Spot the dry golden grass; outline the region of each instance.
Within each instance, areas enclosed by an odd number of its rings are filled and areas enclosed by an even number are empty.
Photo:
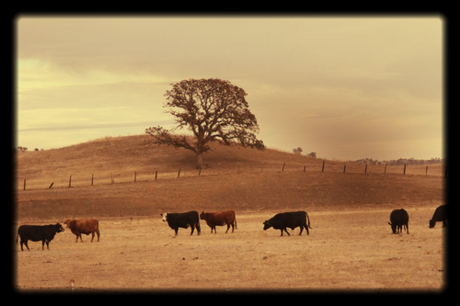
[[[202,232],[200,236],[189,236],[190,230],[180,229],[178,236],[174,239],[174,232],[159,217],[145,218],[104,218],[100,220],[101,236],[100,242],[90,242],[90,236],[85,236],[83,243],[75,243],[74,235],[67,230],[57,235],[50,245],[51,251],[42,251],[39,243],[30,243],[31,251],[18,251],[16,255],[18,263],[16,285],[19,290],[37,289],[70,290],[70,279],[75,280],[75,292],[90,290],[174,290],[181,289],[232,290],[295,289],[307,290],[342,289],[369,290],[382,289],[401,290],[441,290],[444,284],[445,266],[443,262],[443,229],[439,226],[432,229],[427,228],[428,216],[432,213],[432,208],[408,209],[410,216],[410,234],[392,234],[387,222],[388,210],[363,210],[350,212],[310,212],[312,228],[309,235],[298,236],[298,228],[281,237],[278,230],[262,230],[262,222],[272,216],[276,211],[262,213],[248,212],[237,214],[238,227],[233,234],[225,234],[223,227],[218,227],[217,234],[211,234],[208,226],[202,223]]]
[[[17,263],[15,285],[19,290],[38,289],[70,290],[70,280],[75,279],[75,291],[102,290],[234,289],[238,290],[255,289],[394,289],[441,290],[445,284],[444,276],[447,269],[443,261],[443,230],[439,224],[433,229],[428,229],[428,222],[436,207],[444,203],[444,180],[441,166],[439,175],[412,174],[390,173],[379,172],[377,166],[369,166],[367,174],[347,166],[347,173],[343,174],[343,163],[326,161],[325,173],[321,172],[322,160],[271,150],[262,151],[215,146],[214,151],[204,156],[204,163],[209,165],[198,178],[194,155],[187,151],[164,147],[143,147],[144,136],[110,137],[61,149],[18,154],[17,178],[20,183],[27,177],[28,190],[23,191],[19,183],[16,189],[16,214],[15,231],[20,224],[47,224],[71,218],[96,218],[100,219],[101,241],[90,243],[87,235],[82,243],[75,243],[75,236],[68,230],[57,235],[50,245],[50,250],[41,251],[41,242],[30,242],[31,251],[21,252],[18,244],[14,254]],[[178,237],[173,239],[174,231],[161,221],[160,212],[215,210],[233,209],[237,212],[238,229],[232,234],[225,234],[222,226],[211,236],[209,227],[202,221],[202,235],[189,236],[190,230],[180,229]],[[299,228],[291,231],[291,236],[279,237],[280,232],[272,229],[263,232],[262,222],[277,213],[291,210],[306,210],[310,216],[312,229],[309,236],[298,236]],[[402,207],[410,213],[410,234],[393,235],[387,223],[391,210]],[[160,173],[156,182],[152,176],[156,169]],[[68,175],[72,175],[72,188],[68,188]],[[115,178],[115,184],[110,184],[110,172]],[[133,183],[134,171],[138,172],[137,182]],[[94,186],[89,185],[94,172]],[[176,177],[181,167],[181,178]],[[48,190],[50,182],[56,183]]]
[[[157,170],[157,180],[177,178],[178,170],[181,169],[181,177],[198,176],[199,172],[195,169],[196,157],[191,151],[164,146],[145,146],[151,136],[146,135],[107,137],[63,148],[41,151],[17,152],[17,164],[16,189],[22,190],[26,178],[26,189],[46,189],[53,183],[53,188],[69,186],[69,177],[72,176],[71,186],[90,186],[93,177],[93,185],[111,184],[113,178],[115,184],[134,181],[134,175],[136,171],[136,181],[153,181]],[[277,173],[282,171],[284,163],[284,172],[304,172],[302,171],[317,173],[321,172],[323,160],[269,149],[262,151],[241,148],[240,146],[229,147],[216,144],[211,146],[214,150],[204,154],[204,162],[205,166],[201,173],[202,176],[250,173]],[[344,164],[347,166],[346,174],[364,174],[365,164],[325,160],[324,173],[343,173]],[[419,165],[408,165],[406,171],[406,175],[412,175],[425,176],[427,166]],[[429,165],[428,177],[441,177],[445,174],[441,164]],[[368,165],[366,174],[384,174],[384,165]],[[387,166],[386,174],[402,174],[404,166]]]

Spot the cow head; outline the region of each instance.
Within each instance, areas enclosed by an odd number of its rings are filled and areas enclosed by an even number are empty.
[[[160,214],[162,217],[162,221],[165,222],[167,221],[167,213],[166,212],[162,214]]]
[[[264,226],[264,228],[262,229],[266,230],[270,228],[271,227],[273,226],[269,223],[271,222],[267,220],[263,222]]]
[[[436,221],[432,220],[430,220],[429,223],[429,228],[434,228],[436,223]]]
[[[205,214],[203,210],[202,213],[200,215],[200,219],[204,220],[205,216]]]
[[[391,226],[393,234],[397,233],[396,232],[396,227],[398,226],[391,224],[393,223],[388,222],[389,225]]]
[[[75,221],[73,220],[68,219],[64,222],[64,226],[65,224],[67,228],[70,228],[72,221]]]
[[[57,233],[59,233],[65,231],[65,230],[62,226],[62,225],[58,223],[54,226],[56,226],[57,230],[56,229]]]

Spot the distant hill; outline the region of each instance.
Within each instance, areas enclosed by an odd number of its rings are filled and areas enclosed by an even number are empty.
[[[403,175],[401,166],[364,165],[355,163],[324,160],[271,149],[260,151],[239,146],[230,147],[212,144],[213,151],[203,154],[205,167],[200,174],[195,167],[195,155],[190,151],[164,146],[147,145],[150,135],[136,136],[108,137],[57,149],[17,153],[16,196],[17,217],[22,220],[61,220],[72,217],[106,217],[157,216],[163,211],[210,210],[234,209],[239,212],[246,210],[270,210],[274,211],[297,210],[311,211],[380,208],[420,207],[425,206],[434,208],[442,202],[444,190],[442,165],[430,165],[429,176],[426,176],[425,166],[408,166],[407,175]],[[154,180],[157,172],[159,180]],[[22,189],[26,182],[26,191]]]
[[[70,175],[77,176],[93,174],[103,176],[124,173],[132,174],[135,170],[140,173],[169,172],[177,172],[179,168],[183,171],[195,171],[196,156],[193,152],[181,148],[177,149],[170,146],[162,146],[147,144],[152,137],[148,135],[135,135],[132,136],[106,137],[62,148],[39,151],[17,151],[17,179],[36,179],[48,177],[52,180],[59,177],[66,178]],[[230,147],[215,143],[211,144],[212,150],[203,154],[204,171],[216,170],[225,171],[239,167],[241,171],[258,168],[268,169],[273,168],[281,169],[283,163],[288,163],[290,167],[301,167],[321,164],[322,160],[311,157],[269,149],[262,151],[242,147],[238,145]]]

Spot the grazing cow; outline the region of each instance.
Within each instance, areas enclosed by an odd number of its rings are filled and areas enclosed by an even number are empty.
[[[295,212],[289,212],[281,213],[277,214],[272,218],[263,222],[264,226],[264,231],[271,227],[275,229],[281,229],[281,236],[283,236],[283,231],[290,235],[286,228],[290,228],[293,229],[300,226],[300,231],[299,235],[301,235],[304,228],[306,229],[308,236],[309,234],[309,227],[311,230],[310,224],[310,220],[308,214],[304,211],[299,211]]]
[[[76,235],[76,241],[77,243],[79,237],[81,242],[82,242],[82,234],[86,234],[87,235],[92,234],[92,238],[91,241],[92,243],[96,232],[99,242],[100,233],[99,228],[99,224],[97,219],[90,219],[86,220],[67,220],[63,223],[67,225],[67,228],[70,228],[72,233]]]
[[[409,234],[408,224],[409,220],[409,216],[407,212],[403,209],[398,209],[400,210],[393,210],[390,215],[390,222],[387,223],[391,226],[393,234],[398,233],[402,233],[404,225],[406,228],[407,234]]]
[[[197,231],[197,235],[200,235],[200,225],[198,212],[194,211],[184,213],[166,213],[161,214],[163,222],[167,222],[170,228],[175,230],[175,236],[177,236],[178,230],[180,228],[185,228],[191,227],[191,236],[193,233],[196,226]]]
[[[224,233],[227,233],[231,225],[232,229],[232,233],[234,232],[234,228],[237,228],[237,224],[235,216],[235,212],[232,210],[229,211],[215,212],[206,213],[203,211],[200,215],[200,219],[205,220],[207,224],[207,225],[211,227],[211,233],[212,233],[214,229],[214,233],[216,233],[216,226],[220,226],[227,225],[227,231]]]
[[[441,205],[436,209],[432,218],[429,222],[429,228],[434,228],[437,221],[438,222],[443,222],[443,228],[447,226],[447,216],[446,205]]]
[[[23,243],[30,252],[28,245],[28,240],[35,241],[42,241],[42,250],[44,250],[44,245],[46,241],[47,248],[49,251],[49,242],[54,239],[55,234],[65,231],[61,224],[58,223],[54,225],[46,225],[42,226],[36,225],[22,225],[18,228],[18,232],[16,242],[16,244],[18,240],[18,236],[21,238],[20,243],[22,252],[23,250]]]

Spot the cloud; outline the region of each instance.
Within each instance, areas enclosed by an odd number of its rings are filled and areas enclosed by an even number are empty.
[[[104,129],[118,128],[127,127],[144,127],[146,128],[153,123],[150,121],[147,122],[139,122],[117,123],[104,123],[96,124],[74,125],[68,125],[50,126],[44,127],[46,126],[31,128],[19,129],[18,132],[24,132],[47,131],[60,131],[71,130]],[[171,123],[166,121],[162,123]]]
[[[173,120],[163,113],[164,93],[175,83],[184,79],[215,77],[228,80],[246,90],[250,107],[259,122],[261,137],[267,145],[287,150],[295,146],[308,146],[322,156],[348,144],[358,152],[366,141],[375,146],[394,137],[396,145],[403,138],[423,139],[428,135],[442,139],[442,75],[443,21],[440,17],[416,18],[334,18],[300,17],[255,18],[183,17],[87,18],[46,18],[21,16],[18,20],[17,54],[18,78],[17,112],[19,134],[38,132],[55,136],[62,129],[66,132],[117,133],[134,131],[137,123],[153,122],[144,127],[167,124]]]

